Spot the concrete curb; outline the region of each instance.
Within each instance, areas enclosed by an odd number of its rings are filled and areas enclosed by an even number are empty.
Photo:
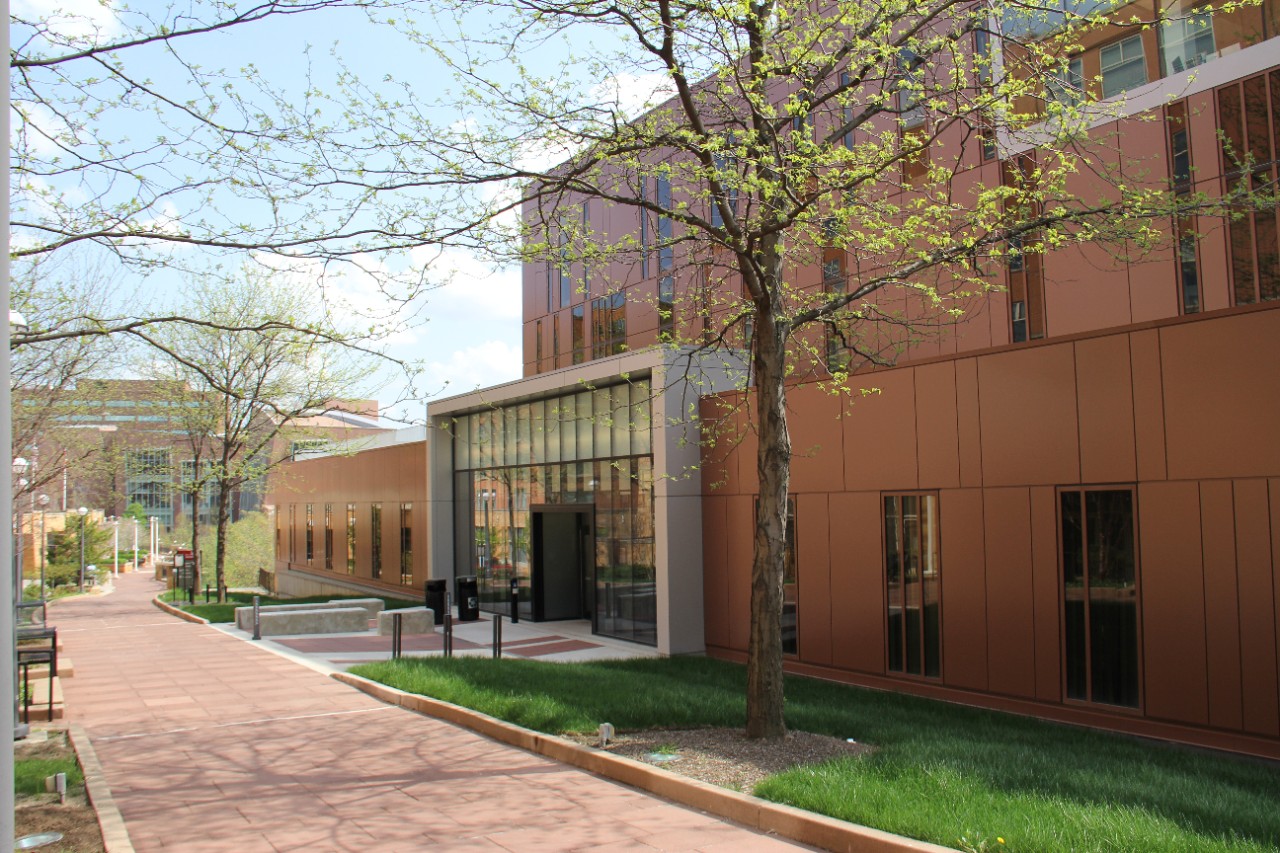
[[[79,723],[71,723],[67,729],[69,738],[75,750],[83,772],[88,799],[96,814],[106,853],[134,853],[135,849],[128,834],[124,820],[105,781],[104,773],[93,746],[86,732]]]
[[[160,609],[168,613],[186,621],[198,624],[209,624],[209,620],[200,617],[173,606],[164,601],[158,596],[152,599],[153,603]]]
[[[525,728],[450,703],[407,692],[345,672],[335,672],[331,676],[383,702],[456,724],[502,742],[649,792],[688,807],[704,811],[757,830],[838,853],[952,853],[953,849],[934,845],[768,801],[689,778],[640,762]]]

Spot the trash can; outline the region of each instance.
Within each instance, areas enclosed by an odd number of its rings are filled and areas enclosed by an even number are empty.
[[[447,582],[443,579],[434,579],[425,581],[425,606],[433,611],[435,625],[443,625],[444,617],[446,610],[446,602]]]
[[[458,618],[460,622],[477,621],[479,617],[478,584],[476,576],[458,577],[455,582],[455,589],[458,611]]]

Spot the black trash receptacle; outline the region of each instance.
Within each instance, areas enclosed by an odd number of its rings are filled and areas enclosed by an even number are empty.
[[[475,576],[457,578],[455,582],[455,589],[458,611],[458,618],[460,622],[477,621],[479,616],[478,584]]]
[[[447,581],[443,579],[434,579],[425,581],[425,606],[433,611],[435,625],[443,625],[446,608]]]

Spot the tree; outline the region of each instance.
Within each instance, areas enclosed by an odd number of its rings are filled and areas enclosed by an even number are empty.
[[[1111,16],[1136,30],[1168,19],[1142,19],[1138,6],[944,0],[869,2],[665,0],[455,0],[447,5],[458,31],[412,35],[454,65],[470,119],[448,128],[400,124],[424,111],[420,104],[377,105],[382,141],[429,138],[432,150],[450,152],[450,163],[417,175],[453,173],[458,184],[491,187],[512,179],[524,197],[524,258],[546,260],[553,275],[595,295],[637,281],[636,266],[656,262],[660,277],[656,298],[670,344],[749,347],[760,482],[751,584],[747,735],[774,739],[785,733],[780,631],[791,459],[786,397],[796,382],[818,381],[838,393],[856,394],[864,380],[850,373],[892,361],[923,334],[963,320],[995,286],[985,271],[1084,243],[1105,243],[1133,256],[1168,239],[1171,219],[1195,211],[1206,217],[1274,202],[1274,193],[1240,187],[1217,199],[1170,192],[1165,176],[1132,177],[1104,167],[1109,141],[1094,130],[1123,115],[1124,99],[1102,103],[1098,82],[1073,78],[1066,56]],[[640,90],[646,111],[636,119],[624,109],[626,81]],[[1110,189],[1078,194],[1076,175],[1100,175]],[[590,215],[587,204],[603,202],[610,211],[634,210],[634,226],[615,213]],[[979,181],[973,164],[993,158],[1001,163]],[[804,280],[804,269],[822,269],[822,284]],[[566,64],[539,75],[558,51]],[[467,29],[482,15],[488,16],[482,34]],[[404,162],[400,181],[423,164]]]
[[[209,321],[207,325],[168,326],[159,332],[159,341],[172,357],[154,365],[155,375],[182,383],[191,390],[185,402],[192,413],[185,425],[200,462],[186,485],[196,498],[207,484],[216,492],[215,575],[219,601],[225,601],[227,546],[232,494],[264,477],[275,465],[290,458],[282,440],[300,419],[330,410],[341,397],[349,397],[368,368],[350,349],[328,340],[339,336],[334,330],[321,337],[285,329],[253,330],[264,318],[289,317],[313,324],[315,308],[307,291],[282,278],[272,280],[249,271],[238,285],[192,289],[185,315]]]

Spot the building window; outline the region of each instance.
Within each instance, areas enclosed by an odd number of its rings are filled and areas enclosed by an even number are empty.
[[[558,369],[560,366],[560,339],[559,328],[560,316],[554,316],[551,318],[552,328],[552,353],[553,369]]]
[[[673,228],[671,217],[664,215],[658,215],[658,231],[659,249],[658,268],[660,273],[670,270],[673,266],[674,257],[672,244]],[[671,189],[670,180],[665,177],[657,177],[656,182],[656,205],[663,210],[669,210],[671,206]]]
[[[1068,699],[1137,708],[1139,704],[1138,599],[1134,525],[1134,497],[1131,489],[1069,490],[1060,493],[1065,693]]]
[[[572,364],[578,364],[583,362],[585,355],[585,326],[584,305],[576,305],[571,310],[572,356]]]
[[[736,216],[738,192],[736,188],[732,185],[736,178],[735,171],[737,164],[736,158],[721,154],[714,154],[713,159],[713,166],[724,193],[717,197],[712,197],[710,205],[710,224],[714,227],[723,227],[724,221],[721,206],[721,200],[731,213]]]
[[[937,499],[933,494],[884,495],[887,614],[887,665],[890,672],[937,678],[941,675],[940,577]]]
[[[796,498],[788,497],[785,538],[786,546],[784,557],[783,600],[781,622],[781,642],[783,655],[798,655],[798,555],[796,513]]]
[[[558,271],[559,283],[559,303],[557,307],[564,307],[572,303],[572,283],[570,267],[571,250],[569,244],[569,232],[562,224],[558,231],[559,251],[559,267]]]
[[[658,280],[658,304],[660,340],[669,341],[674,328],[674,277],[670,275],[664,275]]]
[[[1178,218],[1175,229],[1175,243],[1177,247],[1178,278],[1180,308],[1185,315],[1199,312],[1199,287],[1197,253],[1196,222],[1194,216],[1183,216]],[[1189,197],[1193,184],[1189,133],[1186,123],[1186,102],[1180,102],[1167,107],[1167,123],[1172,187],[1176,197],[1180,199]]]
[[[1272,128],[1280,118],[1280,71],[1273,71],[1268,75],[1261,75],[1218,89],[1219,126],[1221,130],[1224,181],[1228,192],[1241,195],[1273,193],[1277,176],[1277,160],[1272,153]],[[1277,218],[1280,212],[1275,205],[1263,205],[1260,209],[1232,218],[1228,225],[1228,243],[1230,255],[1230,270],[1234,303],[1240,305],[1280,299],[1280,238]]]
[[[1018,343],[1024,342],[1028,339],[1027,326],[1026,305],[1026,301],[1013,301],[1011,305],[1012,341]]]
[[[542,368],[543,354],[543,324],[542,320],[537,320],[535,324],[535,373],[541,372]]]
[[[354,575],[356,570],[356,508],[354,503],[347,503],[347,530],[346,567],[348,575]]]
[[[1068,59],[1048,81],[1049,99],[1057,103],[1068,107],[1080,105],[1084,99],[1084,85],[1083,62],[1082,57],[1074,57]]]
[[[289,510],[289,522],[288,531],[289,547],[288,552],[289,562],[292,563],[296,561],[296,505],[290,503]]]
[[[1103,47],[1100,53],[1103,98],[1109,98],[1146,83],[1148,79],[1141,35],[1134,35]]]
[[[171,451],[167,449],[126,450],[124,458],[125,494],[126,504],[139,503],[147,516],[157,518],[164,527],[171,527],[173,523],[173,502],[172,497],[174,473],[171,458]]]
[[[841,99],[846,103],[850,102],[852,95],[847,91],[852,81],[848,72],[841,72],[839,76],[839,84],[843,93]],[[842,107],[842,119],[845,127],[849,128],[853,121],[853,108],[850,104]],[[853,132],[851,128],[843,134],[842,143],[846,149],[853,149]]]
[[[625,296],[621,292],[592,300],[592,358],[599,358],[624,352],[626,331],[625,324]]]
[[[973,43],[976,78],[979,86],[989,86],[993,78],[993,70],[991,64],[991,46],[990,33],[984,29],[978,29],[973,32]]]
[[[333,555],[334,551],[332,521],[332,504],[326,503],[324,509],[324,546],[325,550],[324,563],[325,570],[333,570]]]
[[[1160,31],[1161,48],[1160,52],[1164,75],[1168,75],[1196,67],[1216,56],[1216,49],[1211,11],[1200,10],[1165,22]]]
[[[382,559],[381,538],[381,506],[378,502],[371,505],[371,575],[372,579],[379,579],[381,575]]]
[[[649,212],[647,208],[642,205],[638,208],[639,218],[641,278],[646,280],[649,276],[649,253],[650,243]],[[642,177],[640,181],[640,202],[648,202],[648,178]]]
[[[1036,231],[1010,236],[1006,244],[1007,280],[1011,306],[1010,331],[1013,343],[1043,338],[1045,334],[1043,260],[1040,253],[1024,251],[1025,240],[1033,243],[1038,239]],[[1001,163],[1003,185],[1012,188],[1029,187],[1033,181],[1036,165],[1032,157],[1024,155]],[[1015,193],[1005,203],[1005,209],[1017,219],[1035,217],[1038,207],[1034,202],[1028,204]]]
[[[313,534],[314,530],[313,511],[313,504],[305,504],[305,560],[308,565],[313,564],[314,549]]]
[[[406,586],[413,585],[412,529],[412,503],[402,503],[400,509],[400,583]]]

